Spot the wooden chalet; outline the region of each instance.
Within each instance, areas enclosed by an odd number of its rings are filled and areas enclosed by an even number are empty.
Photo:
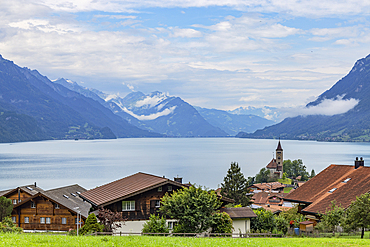
[[[332,201],[336,201],[337,205],[346,208],[350,205],[352,201],[355,201],[357,196],[370,192],[370,167],[365,167],[362,158],[359,161],[356,157],[355,166],[347,165],[331,165],[292,192],[287,195],[283,200],[298,203],[299,203],[299,209],[302,214],[311,215],[311,218],[319,217],[319,214],[325,214],[326,210],[329,210]]]
[[[3,196],[12,200],[13,204],[13,211],[11,215],[12,221],[25,230],[37,230],[60,231],[67,231],[71,229],[76,229],[77,225],[77,214],[81,214],[82,223],[87,218],[91,205],[79,197],[79,194],[87,190],[78,185],[78,184],[45,191],[38,187],[35,185],[24,186],[14,189],[0,192],[0,196]]]

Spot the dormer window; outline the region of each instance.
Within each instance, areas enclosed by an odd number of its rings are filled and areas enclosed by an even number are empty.
[[[348,178],[344,180],[343,183],[346,183],[350,180],[352,179],[350,178]]]
[[[332,188],[334,189],[329,190],[329,193],[333,193],[337,188]]]

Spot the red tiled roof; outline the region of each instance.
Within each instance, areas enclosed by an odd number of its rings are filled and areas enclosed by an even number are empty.
[[[370,167],[360,167],[354,170],[354,166],[348,165],[331,165],[324,170],[292,192],[287,195],[284,200],[296,202],[303,202],[309,204],[302,212],[311,213],[324,213],[331,206],[331,201],[335,200],[337,204],[345,208],[349,206],[352,201],[356,200],[356,196],[359,196],[370,191]],[[342,182],[348,178],[351,178],[346,183]],[[333,192],[328,192],[335,188],[336,188]]]
[[[170,180],[170,179],[148,174],[142,173],[140,172],[135,174],[115,181],[101,186],[87,191],[82,193],[81,196],[90,202],[91,202],[97,206],[102,206],[106,204],[117,200],[126,198],[135,194],[139,192],[143,192],[153,188],[161,186],[163,184],[169,183],[174,184],[178,186],[184,186],[180,183]]]
[[[248,207],[240,207],[238,208],[221,208],[220,210],[221,212],[225,212],[229,215],[231,219],[244,218],[254,218],[258,216],[253,212],[253,210]]]

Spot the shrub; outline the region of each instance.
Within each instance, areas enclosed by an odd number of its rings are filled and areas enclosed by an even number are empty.
[[[92,233],[96,232],[100,232],[103,231],[104,227],[104,225],[102,225],[99,223],[97,221],[96,215],[93,213],[91,213],[88,217],[83,227],[79,230],[79,234],[83,235]]]
[[[213,214],[213,222],[211,225],[212,229],[212,233],[232,233],[233,227],[232,220],[228,214],[224,212],[217,212]]]
[[[153,214],[151,214],[149,220],[150,221],[145,222],[143,226],[142,232],[145,233],[169,233],[169,230],[166,224],[166,221],[164,217],[162,215],[161,219],[160,217]]]
[[[0,221],[0,232],[9,233],[22,233],[23,231],[23,229],[19,227],[16,226],[12,221],[10,217],[5,217],[1,223]]]

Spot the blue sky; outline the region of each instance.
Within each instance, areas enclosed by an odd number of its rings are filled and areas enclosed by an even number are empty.
[[[192,104],[203,107],[229,110],[242,106],[299,107],[314,99],[348,73],[355,61],[368,55],[370,46],[370,1],[282,1],[268,0],[264,1],[214,0],[184,1],[173,0],[169,1],[151,0],[136,1],[84,0],[28,0],[0,0],[0,54],[18,65],[36,69],[51,79],[64,78],[75,81],[83,86],[122,96],[134,90],[149,93],[156,90],[180,97]]]

